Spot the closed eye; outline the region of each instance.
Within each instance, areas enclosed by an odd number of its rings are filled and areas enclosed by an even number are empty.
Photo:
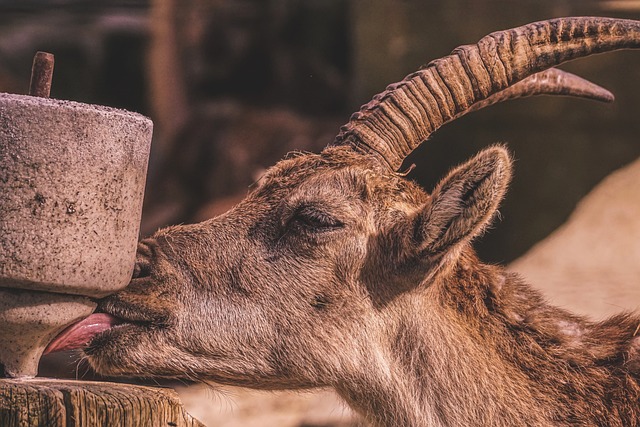
[[[319,232],[328,231],[343,227],[344,224],[331,215],[321,210],[314,206],[305,205],[297,209],[290,220],[290,225],[299,227],[311,232]]]

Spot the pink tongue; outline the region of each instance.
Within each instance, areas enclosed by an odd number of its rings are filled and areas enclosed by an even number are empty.
[[[71,325],[61,332],[48,346],[45,350],[44,354],[60,351],[80,348],[84,346],[96,335],[124,321],[108,314],[102,313],[97,313],[91,315],[84,319],[76,323]]]

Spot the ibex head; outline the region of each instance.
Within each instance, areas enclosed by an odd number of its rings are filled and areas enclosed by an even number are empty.
[[[85,351],[102,373],[189,376],[263,387],[304,387],[326,385],[329,372],[354,362],[352,354],[343,350],[361,340],[363,346],[382,321],[372,314],[415,288],[425,291],[436,272],[454,262],[467,242],[482,230],[494,214],[510,179],[511,160],[503,147],[490,148],[451,172],[429,196],[411,183],[397,176],[372,157],[363,158],[346,147],[330,147],[319,155],[303,154],[284,160],[271,169],[244,201],[228,213],[200,224],[167,228],[140,243],[136,275],[126,290],[103,301],[101,311],[132,321],[97,337]],[[362,357],[370,357],[362,348]]]
[[[407,330],[428,330],[425,354],[451,340],[443,331],[470,330],[458,316],[467,316],[467,308],[452,293],[464,291],[478,312],[489,312],[507,278],[501,270],[480,264],[468,243],[491,223],[511,178],[512,161],[504,146],[492,146],[451,171],[429,195],[397,172],[406,156],[440,126],[469,111],[508,98],[544,93],[567,94],[609,100],[610,94],[574,76],[548,68],[565,61],[594,53],[640,45],[639,22],[597,18],[567,18],[536,23],[486,36],[476,44],[457,48],[451,55],[435,61],[376,96],[345,124],[334,143],[319,154],[294,154],[274,165],[239,205],[223,215],[199,224],[164,228],[140,243],[135,275],[127,289],[102,301],[94,321],[117,325],[95,336],[84,350],[92,366],[103,374],[184,377],[273,389],[334,386],[356,400],[363,376],[378,372],[396,382],[393,361],[406,356],[392,355],[406,339]],[[88,320],[69,333],[78,337]],[[414,356],[433,364],[436,357]]]

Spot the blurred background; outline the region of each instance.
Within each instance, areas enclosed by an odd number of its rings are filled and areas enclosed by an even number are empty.
[[[291,150],[318,151],[333,139],[341,124],[375,94],[428,61],[448,54],[457,45],[472,43],[488,33],[537,20],[570,15],[597,15],[639,19],[640,0],[446,0],[101,0],[0,0],[0,92],[27,93],[32,56],[38,50],[53,52],[56,58],[52,97],[123,108],[146,114],[154,120],[155,128],[142,225],[143,235],[167,224],[196,222],[223,212],[244,196],[248,186],[269,167]],[[616,103],[607,105],[581,100],[545,97],[513,101],[468,115],[442,128],[406,161],[418,165],[408,176],[430,190],[447,170],[493,142],[507,143],[517,160],[515,179],[494,228],[475,245],[484,260],[507,264],[563,223],[581,198],[607,174],[639,157],[640,53],[618,52],[568,63],[563,68],[606,87],[616,95]],[[337,425],[317,422],[304,425]]]

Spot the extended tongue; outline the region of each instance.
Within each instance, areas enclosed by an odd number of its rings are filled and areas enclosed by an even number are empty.
[[[44,354],[60,351],[80,348],[85,346],[94,336],[124,321],[108,314],[102,313],[95,313],[80,321],[71,325],[61,332],[45,349]]]

